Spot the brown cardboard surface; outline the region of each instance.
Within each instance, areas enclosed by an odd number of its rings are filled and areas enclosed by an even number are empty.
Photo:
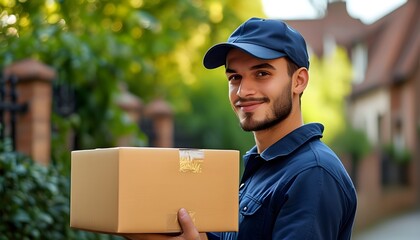
[[[71,227],[94,231],[114,233],[121,233],[180,232],[176,217],[177,210],[182,207],[188,209],[199,232],[218,231],[238,231],[238,195],[239,173],[239,151],[233,150],[195,150],[191,153],[200,151],[203,157],[188,159],[184,162],[180,161],[185,158],[180,157],[180,149],[170,148],[150,148],[121,147],[115,148],[73,151],[71,161],[71,196],[70,223]]]

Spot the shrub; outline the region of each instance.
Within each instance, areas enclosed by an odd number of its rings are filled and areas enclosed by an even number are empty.
[[[36,163],[31,159],[23,154],[12,151],[9,143],[2,142],[0,145],[0,197],[0,240],[13,239],[52,239],[56,240],[63,239],[122,239],[116,236],[74,230],[69,227],[70,197],[70,183],[69,178],[60,174],[59,167],[55,165],[44,166]]]

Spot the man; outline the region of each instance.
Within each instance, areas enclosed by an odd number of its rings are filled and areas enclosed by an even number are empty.
[[[323,126],[317,123],[304,124],[301,109],[301,97],[308,84],[308,76],[309,60],[305,41],[299,33],[281,21],[256,18],[251,18],[234,31],[226,43],[220,43],[209,49],[204,58],[204,67],[211,69],[224,65],[229,87],[229,100],[243,130],[253,132],[256,146],[244,155],[245,170],[241,180],[239,193],[240,205],[239,232],[198,234],[185,209],[180,210],[179,218],[183,233],[175,238],[180,239],[272,239],[291,239],[295,240],[310,239],[326,240],[331,239],[350,239],[357,203],[355,189],[346,171],[337,156],[321,141]]]

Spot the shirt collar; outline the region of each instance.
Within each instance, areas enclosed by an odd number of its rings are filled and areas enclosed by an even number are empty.
[[[275,158],[282,156],[287,156],[302,145],[313,138],[321,138],[324,128],[323,124],[317,123],[309,123],[311,124],[306,124],[296,129],[279,140],[261,153],[260,157],[266,161],[269,161]],[[257,147],[255,146],[245,154],[244,157],[245,163],[251,158],[258,156]]]

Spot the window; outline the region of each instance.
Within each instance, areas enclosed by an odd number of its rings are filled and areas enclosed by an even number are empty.
[[[352,50],[352,56],[353,76],[353,83],[360,83],[364,80],[368,62],[368,55],[367,50],[364,44],[360,43],[358,43]]]

